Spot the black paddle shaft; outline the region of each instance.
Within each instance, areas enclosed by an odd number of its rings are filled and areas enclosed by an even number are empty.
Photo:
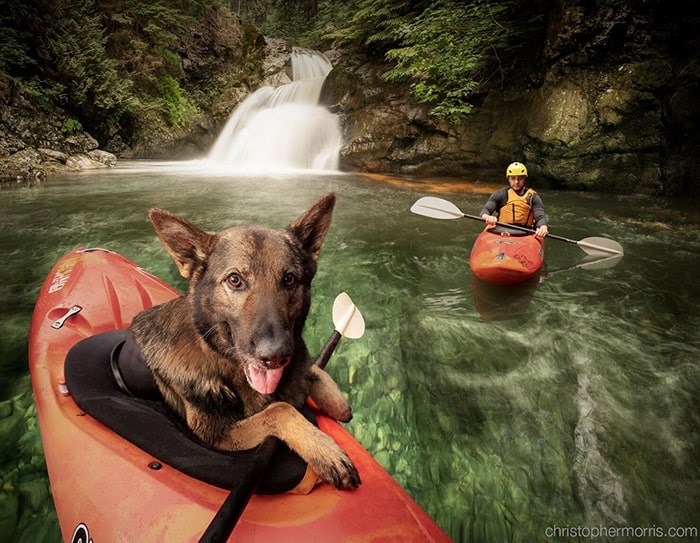
[[[515,229],[532,234],[534,234],[535,230],[531,228],[513,224],[502,223],[497,221],[496,224],[498,226]],[[547,234],[547,237],[558,240],[577,245],[578,241],[552,234]],[[483,218],[475,215],[463,214],[466,218],[477,220],[484,222]]]
[[[258,448],[256,452],[256,462],[253,468],[244,473],[238,484],[230,492],[200,539],[198,543],[225,543],[228,539],[239,520],[255,489],[267,470],[279,445],[279,441],[273,437],[268,437]]]
[[[326,343],[319,353],[314,364],[323,369],[325,368],[330,358],[338,344],[342,336],[341,333],[336,330],[334,330]]]
[[[467,218],[484,222],[484,217],[464,213],[452,203],[444,199],[432,197],[423,197],[413,204],[411,211],[418,214],[437,219],[448,219]],[[576,245],[587,253],[592,255],[609,254],[623,256],[622,246],[615,241],[597,237],[580,240],[575,240],[547,233],[547,237],[557,240]],[[531,234],[535,234],[535,229],[512,224],[507,224],[496,221],[495,225],[520,231]]]

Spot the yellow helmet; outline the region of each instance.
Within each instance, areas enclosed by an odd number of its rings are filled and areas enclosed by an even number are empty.
[[[513,162],[507,167],[506,174],[507,177],[512,176],[527,176],[528,174],[525,165],[519,162]]]

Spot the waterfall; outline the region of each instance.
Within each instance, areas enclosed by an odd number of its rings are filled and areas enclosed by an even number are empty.
[[[262,87],[245,99],[234,111],[208,155],[208,161],[214,165],[250,172],[260,172],[298,170],[321,170],[336,171],[342,140],[339,119],[318,104],[323,81],[332,68],[326,57],[317,52],[294,48],[291,56],[292,82],[277,88]]]

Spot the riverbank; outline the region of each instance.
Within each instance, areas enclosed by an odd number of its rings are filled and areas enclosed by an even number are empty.
[[[0,94],[0,186],[41,182],[51,175],[112,167],[117,163],[116,155],[101,149],[97,139],[82,129],[79,123],[60,110],[40,107],[26,89],[16,85],[12,85],[6,89],[9,95]]]

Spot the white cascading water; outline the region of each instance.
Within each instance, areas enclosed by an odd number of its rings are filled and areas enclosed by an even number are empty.
[[[208,160],[212,165],[253,172],[312,170],[336,171],[342,140],[339,118],[318,104],[323,81],[332,68],[326,57],[317,52],[294,48],[291,55],[292,83],[276,88],[267,86],[259,89],[247,98],[235,109],[209,154]]]

